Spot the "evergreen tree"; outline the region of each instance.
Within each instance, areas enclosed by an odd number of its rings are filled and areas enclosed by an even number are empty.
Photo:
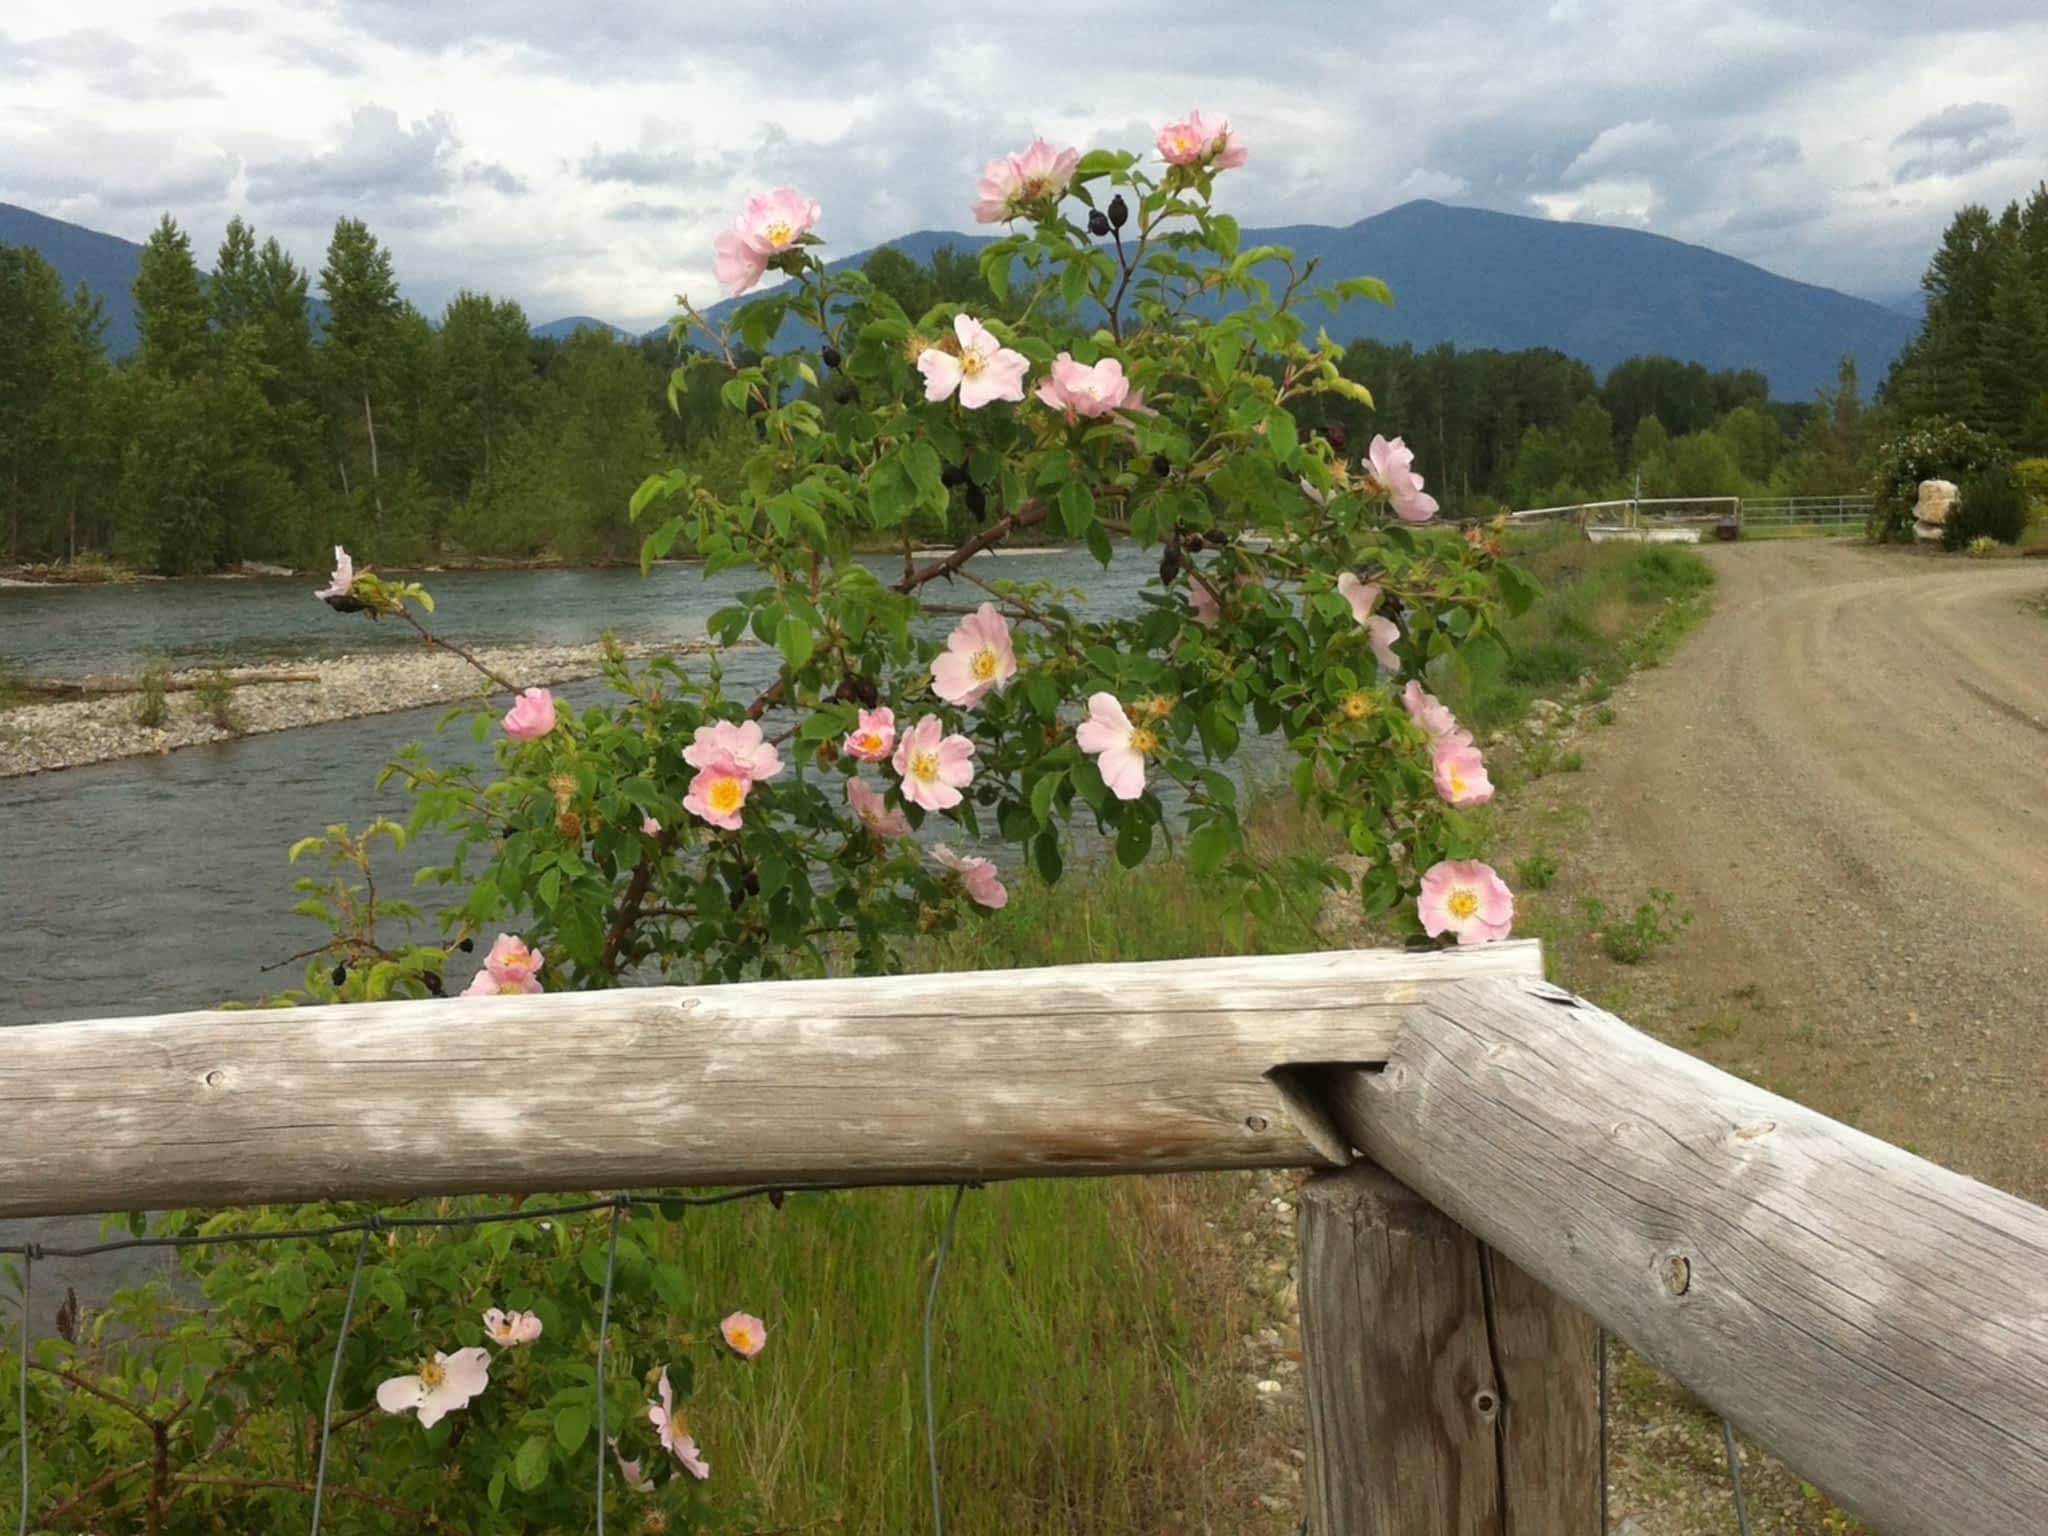
[[[207,298],[188,237],[167,213],[143,246],[132,292],[139,335],[138,367],[174,380],[190,379],[203,368],[207,355],[209,311]]]
[[[388,391],[394,366],[400,308],[391,256],[361,220],[345,217],[338,219],[320,276],[321,290],[329,310],[321,361],[328,383],[330,418],[341,486],[345,495],[366,479],[380,525],[384,514],[377,418],[379,402]],[[357,474],[351,476],[350,464],[361,453]]]

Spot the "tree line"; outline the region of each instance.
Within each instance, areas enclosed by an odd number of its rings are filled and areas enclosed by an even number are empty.
[[[1922,279],[1926,313],[1921,334],[1896,358],[1881,394],[1885,405],[1903,419],[1948,418],[1985,434],[2009,457],[2048,456],[2048,183],[2043,183],[2023,202],[2013,201],[1996,217],[1984,205],[1968,204],[1954,215]]]
[[[210,275],[202,273],[187,235],[167,215],[145,243],[132,293],[140,344],[119,362],[107,356],[102,306],[83,286],[67,296],[55,271],[30,248],[0,248],[0,488],[10,564],[105,558],[158,574],[194,574],[254,561],[317,567],[335,542],[386,565],[460,559],[601,561],[631,557],[640,538],[623,509],[648,472],[686,462],[720,487],[744,456],[710,370],[697,370],[671,399],[677,351],[663,335],[631,341],[591,328],[563,340],[535,337],[519,304],[464,290],[433,321],[400,296],[391,253],[359,219],[339,219],[317,275],[237,218],[228,224]],[[1603,378],[1557,351],[1422,350],[1363,340],[1346,349],[1342,370],[1374,393],[1376,410],[1339,405],[1327,426],[1405,437],[1450,515],[1628,495],[1640,473],[1643,495],[1832,493],[1855,488],[1869,437],[1850,363],[1837,390],[1808,405],[1771,402],[1764,376],[1647,356],[1621,363]],[[971,255],[943,246],[922,264],[888,247],[869,255],[862,270],[913,315],[946,301],[1003,312]]]

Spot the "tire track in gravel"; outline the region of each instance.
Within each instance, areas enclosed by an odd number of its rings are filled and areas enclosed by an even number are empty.
[[[1651,885],[1672,889],[1696,921],[1677,946],[1638,971],[1615,971],[1634,1023],[1875,1134],[2038,1202],[2048,1202],[2048,697],[2048,620],[2030,603],[2048,592],[2048,568],[2032,562],[1959,562],[1840,543],[1766,543],[1709,548],[1719,582],[1713,614],[1665,666],[1632,679],[1615,728],[1588,736],[1585,773],[1534,785],[1531,805],[1585,806],[1588,830],[1567,855],[1572,887],[1631,904]]]

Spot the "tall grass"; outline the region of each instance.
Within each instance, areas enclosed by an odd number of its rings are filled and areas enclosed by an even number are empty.
[[[1527,612],[1507,624],[1511,658],[1501,679],[1469,691],[1446,682],[1445,699],[1465,722],[1482,731],[1495,729],[1522,716],[1536,698],[1561,694],[1584,676],[1611,687],[1634,666],[1667,651],[1705,608],[1699,600],[1713,584],[1713,569],[1695,552],[1675,545],[1589,544],[1571,532],[1535,536],[1514,555],[1542,581],[1545,592]]]

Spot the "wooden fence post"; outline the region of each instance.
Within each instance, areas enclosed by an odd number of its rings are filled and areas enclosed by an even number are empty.
[[[1591,1536],[1599,1525],[1599,1416],[1595,1325],[1384,1171],[1362,1163],[1311,1178],[1301,1196],[1299,1287],[1309,1428],[1307,1483],[1310,1536]]]

